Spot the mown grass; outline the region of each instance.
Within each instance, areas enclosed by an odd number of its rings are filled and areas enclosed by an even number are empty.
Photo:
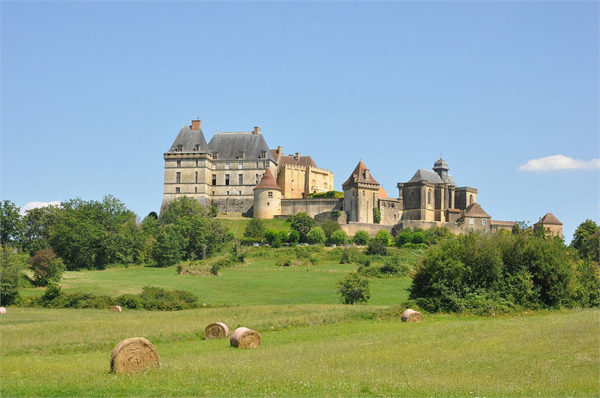
[[[167,313],[132,311],[116,314],[98,310],[61,310],[13,309],[0,319],[2,338],[2,396],[470,396],[598,396],[599,391],[599,358],[598,310],[548,312],[488,318],[440,315],[428,316],[422,324],[403,324],[396,318],[371,319],[381,308],[371,306],[315,305],[295,305],[204,309]],[[162,368],[135,375],[114,375],[109,373],[110,351],[121,338],[144,335],[155,344],[161,356]],[[227,340],[201,341],[203,326],[215,320],[222,320],[234,326],[241,324],[259,329],[263,338],[262,346],[255,350],[230,349]]]

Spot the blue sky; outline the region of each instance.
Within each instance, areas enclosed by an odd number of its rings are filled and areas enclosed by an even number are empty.
[[[1,2],[2,197],[23,206],[32,201],[47,202],[71,198],[98,199],[107,194],[115,195],[140,216],[159,209],[162,197],[163,158],[182,124],[199,115],[207,141],[218,131],[248,130],[259,125],[270,147],[313,156],[319,166],[333,170],[338,190],[361,157],[390,196],[397,196],[396,183],[409,180],[418,168],[430,169],[442,153],[459,185],[479,188],[479,203],[494,219],[535,221],[550,210],[563,222],[568,242],[577,224],[589,217],[599,221],[599,155],[598,2],[582,2],[122,2]]]

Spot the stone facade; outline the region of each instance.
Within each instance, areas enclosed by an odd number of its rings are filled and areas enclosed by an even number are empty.
[[[306,198],[309,193],[317,193],[330,191],[334,189],[334,180],[333,173],[327,169],[318,168],[316,164],[310,156],[302,156],[298,152],[293,155],[283,155],[283,150],[280,145],[276,150],[271,150],[272,154],[276,161],[278,166],[277,173],[277,183],[282,189],[283,196],[287,199],[299,199]]]
[[[563,236],[563,224],[551,213],[547,213],[541,218],[540,218],[538,222],[533,225],[534,229],[543,229],[548,234],[558,236],[562,238]]]

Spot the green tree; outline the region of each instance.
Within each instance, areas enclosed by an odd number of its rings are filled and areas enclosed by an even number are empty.
[[[0,248],[0,305],[10,305],[15,303],[19,299],[20,283],[22,276],[22,271],[27,267],[27,256],[23,254],[13,253],[12,249],[6,249]]]
[[[17,245],[20,239],[22,230],[22,220],[19,212],[19,208],[11,201],[5,200],[0,202],[0,243],[4,249],[11,245]]]
[[[379,230],[376,235],[373,239],[379,242],[385,246],[387,246],[391,245],[392,241],[392,237],[389,231],[385,230]]]
[[[346,243],[347,237],[346,233],[343,230],[339,229],[332,233],[329,239],[330,243],[338,245],[342,245]]]
[[[243,236],[247,238],[258,240],[262,240],[266,231],[264,223],[261,219],[257,218],[252,218],[246,226]]]
[[[404,230],[396,236],[395,243],[396,241],[396,246],[401,247],[408,243],[412,243],[412,233],[411,231],[407,229],[408,230]]]
[[[600,231],[600,227],[593,220],[587,219],[578,226],[575,231],[570,246],[577,250],[582,258],[598,262],[598,236]]]
[[[368,233],[367,232],[363,230],[358,230],[355,234],[353,238],[354,243],[358,245],[366,245],[369,241],[370,238]]]
[[[370,296],[369,281],[363,278],[356,272],[352,272],[347,275],[337,283],[337,291],[341,294],[343,302],[346,304],[365,303],[369,300]]]
[[[30,255],[34,255],[37,251],[50,248],[49,238],[51,234],[51,230],[61,210],[54,206],[48,206],[29,210],[23,218],[23,249],[29,252]]]
[[[182,260],[185,255],[185,248],[187,244],[185,237],[183,237],[175,226],[171,225],[168,225],[161,228],[157,237],[156,242],[153,247],[152,256],[158,267],[163,267],[175,264]]]
[[[50,249],[45,249],[37,252],[34,256],[30,258],[30,267],[34,274],[34,283],[38,286],[45,286],[52,282],[56,283],[59,282],[66,268],[61,258],[57,257],[55,253]]]
[[[163,225],[175,223],[182,218],[190,218],[196,215],[200,215],[204,217],[208,217],[207,211],[200,203],[193,198],[186,196],[182,196],[176,199],[175,199],[168,204],[166,208],[161,214],[159,218],[159,224]]]
[[[299,235],[298,231],[294,230],[291,230],[288,235],[288,243],[296,245],[299,241]]]
[[[329,220],[325,220],[320,226],[323,230],[325,233],[327,239],[329,239],[331,235],[334,231],[340,230],[341,227],[337,221]]]
[[[307,236],[307,239],[308,243],[315,244],[320,244],[324,243],[326,238],[325,233],[321,227],[315,226],[309,232]]]
[[[373,209],[373,223],[378,224],[380,224],[381,218],[381,212],[379,208],[375,207]]]
[[[307,242],[307,236],[309,232],[316,224],[313,218],[312,218],[305,213],[301,212],[290,218],[291,228],[299,232],[299,242]]]

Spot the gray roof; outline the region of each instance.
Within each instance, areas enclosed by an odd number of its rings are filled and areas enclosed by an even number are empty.
[[[447,162],[441,158],[434,163],[433,171],[434,170],[441,169],[445,170],[449,170],[449,168]]]
[[[428,170],[422,169],[418,169],[417,171],[409,181],[409,183],[413,182],[426,181],[431,183],[438,184],[445,182],[451,185],[456,185],[453,176],[448,175],[444,182],[437,173]]]
[[[261,133],[255,134],[252,132],[217,132],[209,142],[208,147],[212,153],[218,152],[218,159],[237,159],[240,152],[244,152],[244,159],[259,159],[262,151],[265,151],[265,159],[268,159],[276,163],[276,162],[262,134]]]
[[[206,141],[201,129],[197,130],[193,130],[188,126],[183,126],[178,135],[170,148],[167,152],[186,152],[209,153],[209,148]],[[181,146],[181,149],[178,147]]]

